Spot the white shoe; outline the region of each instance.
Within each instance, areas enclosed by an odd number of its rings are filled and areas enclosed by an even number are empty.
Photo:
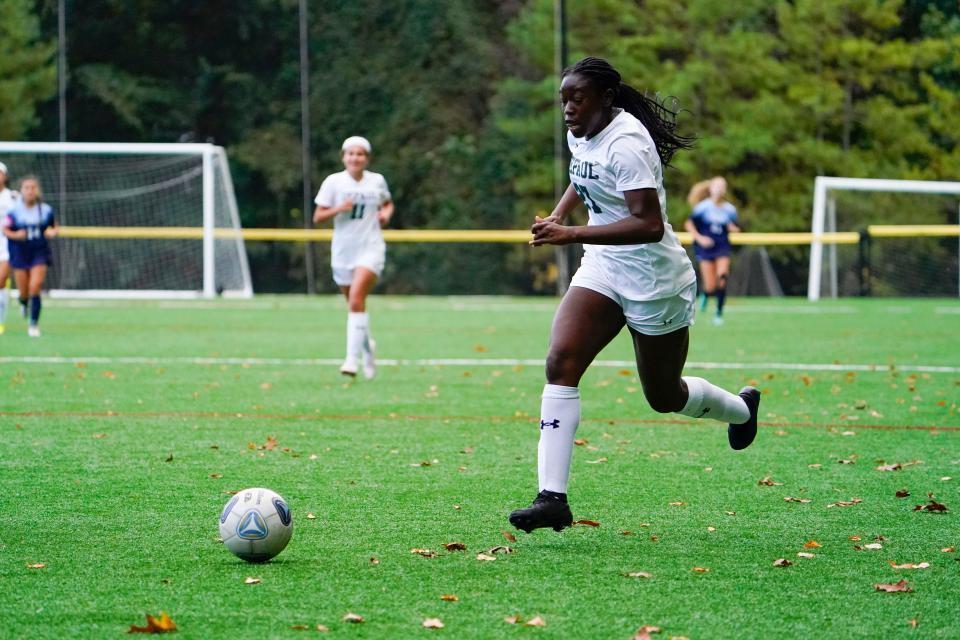
[[[720,316],[714,316],[713,320],[712,322],[714,326],[722,326],[724,323],[724,319]]]
[[[35,325],[29,325],[28,328],[28,336],[34,338],[40,337],[41,333],[39,327]]]
[[[355,359],[350,358],[344,361],[340,368],[340,373],[346,376],[355,377],[359,368]]]
[[[363,369],[364,377],[369,380],[374,378],[376,375],[376,368],[375,357],[376,341],[369,337],[368,341],[369,351],[364,350],[363,359]]]

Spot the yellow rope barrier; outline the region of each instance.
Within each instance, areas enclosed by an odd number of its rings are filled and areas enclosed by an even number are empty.
[[[526,243],[532,238],[528,230],[408,230],[385,229],[383,233],[385,240],[392,243]],[[123,239],[203,239],[202,227],[137,227],[63,226],[60,231],[61,236],[71,238]],[[333,229],[280,229],[252,228],[239,230],[240,238],[249,241],[273,241],[286,242],[331,241]],[[872,237],[943,237],[960,236],[960,225],[874,225],[867,228]],[[731,243],[738,245],[806,245],[816,240],[814,234],[808,232],[740,233],[730,235]],[[825,244],[858,244],[860,235],[856,232],[834,232],[821,234],[818,239]],[[235,239],[238,233],[235,229],[215,229],[214,236],[219,239]],[[690,234],[680,231],[677,235],[682,243],[689,245],[692,241]]]

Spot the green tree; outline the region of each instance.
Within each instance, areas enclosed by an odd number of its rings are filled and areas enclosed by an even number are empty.
[[[52,96],[56,90],[55,43],[41,39],[39,18],[34,10],[34,3],[30,0],[0,0],[0,139],[11,140],[21,139],[37,122],[36,111],[38,104]]]

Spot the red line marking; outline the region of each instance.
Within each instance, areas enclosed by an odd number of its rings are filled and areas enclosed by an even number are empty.
[[[360,415],[248,413],[238,412],[162,412],[74,411],[55,412],[51,411],[0,411],[0,417],[21,417],[25,418],[44,417],[117,418],[191,418],[224,419],[289,420],[305,421],[311,420],[372,421],[394,420],[423,421],[455,420],[468,421],[494,421],[537,422],[537,418],[529,417],[499,416]],[[884,430],[960,432],[960,426],[908,425],[798,422],[759,422],[759,426],[767,428],[794,428]],[[713,425],[723,426],[715,421],[699,421],[664,418],[656,419],[621,418],[592,418],[584,421],[595,423],[701,426]]]

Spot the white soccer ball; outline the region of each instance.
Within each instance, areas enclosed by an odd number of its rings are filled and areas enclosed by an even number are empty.
[[[264,562],[279,554],[287,545],[293,532],[292,515],[288,506],[281,496],[271,490],[263,488],[250,488],[239,492],[231,498],[222,511],[220,518],[220,534],[224,544],[232,553],[249,562]]]

